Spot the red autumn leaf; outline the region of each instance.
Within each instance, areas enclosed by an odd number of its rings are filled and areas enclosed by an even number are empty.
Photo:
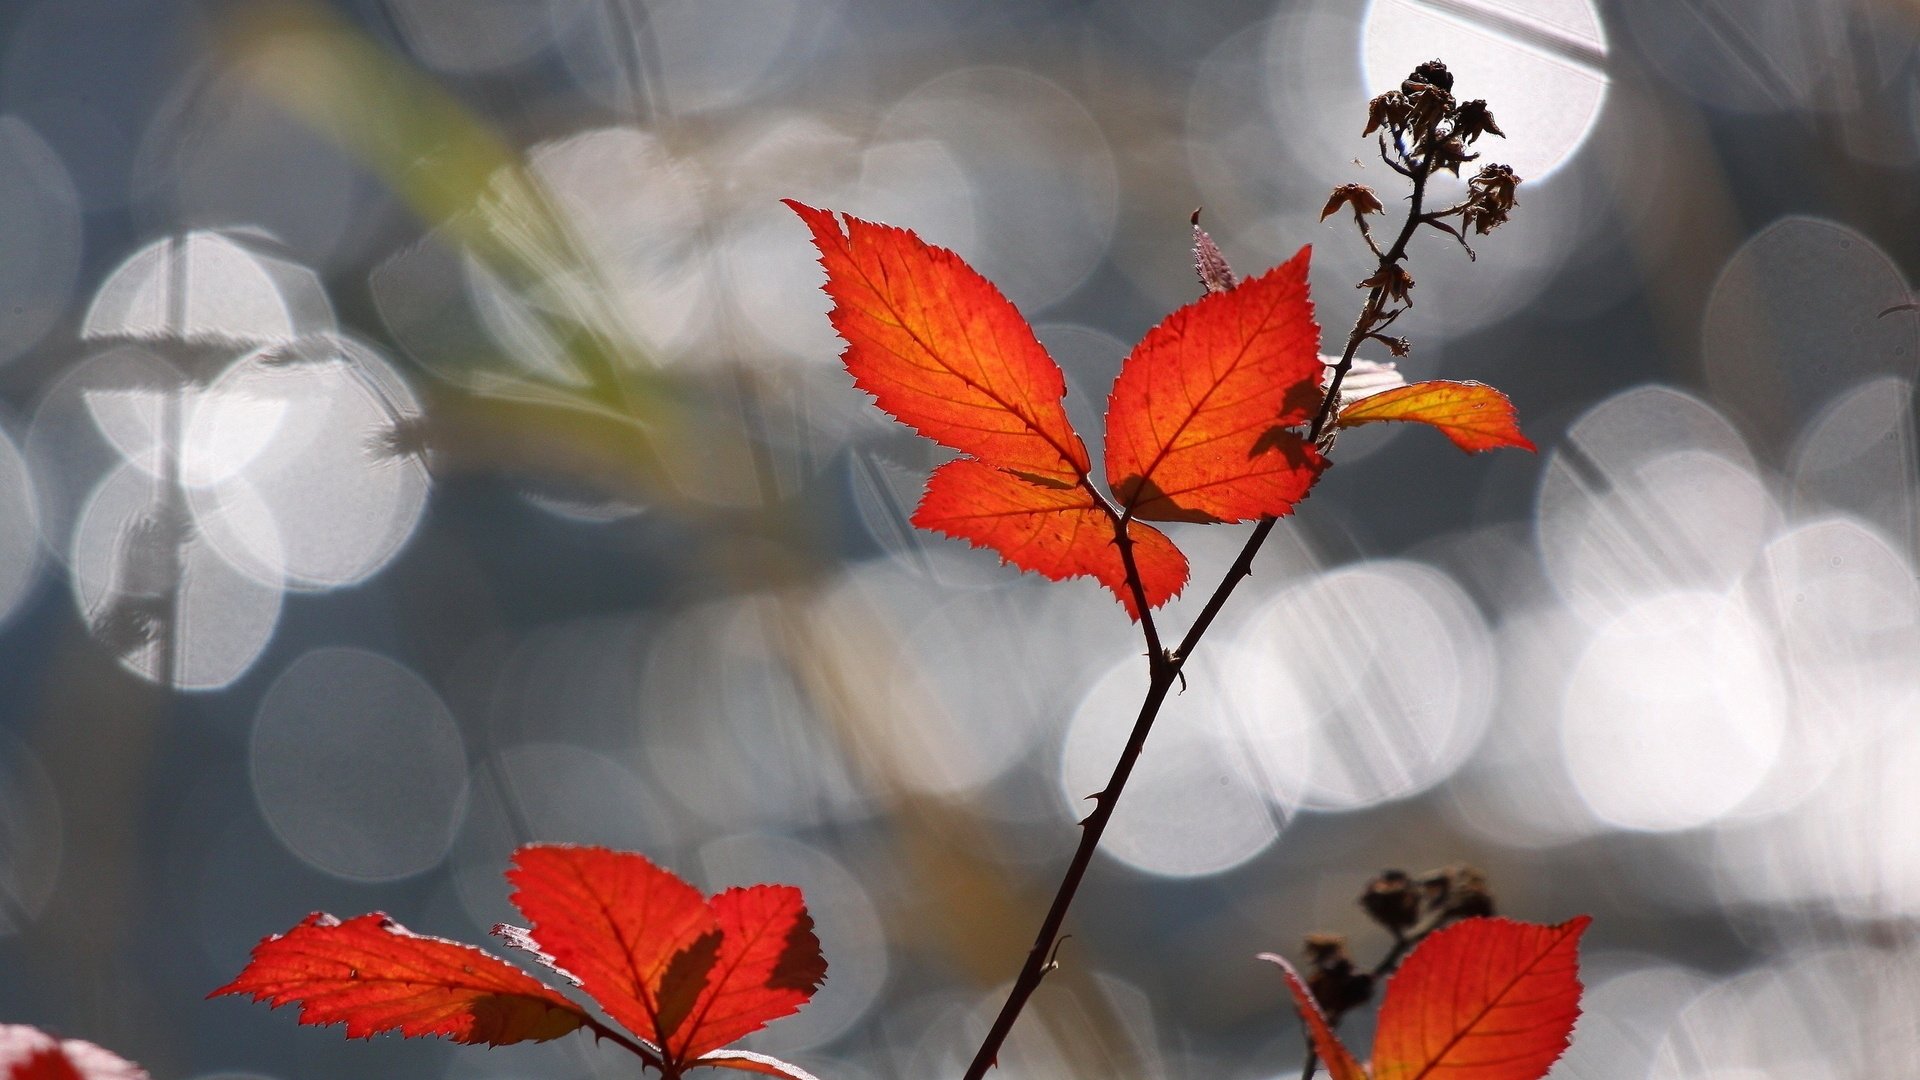
[[[826,966],[798,889],[768,885],[728,890],[709,900],[687,883],[639,855],[590,847],[532,845],[519,849],[507,876],[517,890],[511,899],[532,922],[527,935],[617,1021],[662,1051],[668,1062],[685,1064],[802,1007],[823,980]]]
[[[254,948],[250,962],[234,981],[208,995],[248,994],[275,1007],[297,1002],[300,1023],[321,1026],[344,1022],[348,1037],[368,1037],[388,1030],[405,1036],[445,1036],[459,1043],[497,1045],[553,1039],[579,1028],[587,1017],[577,1005],[518,969],[474,947],[444,939],[412,933],[383,914],[374,912],[344,922],[317,912],[286,933],[266,938]]]
[[[1534,451],[1537,447],[1521,432],[1511,401],[1497,389],[1479,382],[1435,380],[1410,384],[1353,402],[1341,409],[1337,422],[1342,428],[1383,421],[1408,421],[1425,423],[1436,427],[1456,445],[1469,453],[1508,446]]]
[[[147,1071],[96,1044],[76,1039],[61,1040],[34,1027],[23,1025],[0,1025],[0,1080],[150,1080]]]
[[[858,387],[874,395],[880,407],[929,438],[998,467],[1066,484],[1077,484],[1088,474],[1089,458],[1064,409],[1065,379],[1026,321],[1000,291],[951,251],[926,244],[910,231],[845,215],[844,234],[833,212],[785,200],[810,229],[828,275],[825,290],[835,303],[829,319],[848,345],[843,358]]]
[[[1314,1049],[1334,1080],[1367,1080],[1366,1073],[1334,1032],[1308,987],[1289,962],[1277,954],[1263,953],[1258,958],[1274,963],[1281,968],[1297,1009],[1307,1025]]]
[[[930,476],[925,494],[912,520],[915,525],[997,550],[1008,562],[1055,580],[1090,575],[1114,592],[1136,621],[1139,617],[1115,538],[1113,519],[1084,487],[1046,487],[971,459],[959,459],[943,465]],[[1148,606],[1158,606],[1178,593],[1187,579],[1187,560],[1164,534],[1143,522],[1127,523]]]
[[[1308,423],[1320,404],[1319,332],[1307,293],[1308,248],[1290,261],[1226,291],[1212,293],[1175,312],[1147,334],[1126,360],[1108,401],[1106,470],[1115,495],[1137,518],[1207,522],[1240,521],[1287,514],[1306,494],[1326,462],[1292,427]]]
[[[1446,1076],[1469,1076],[1476,1080],[1539,1080],[1566,1048],[1579,1008],[1577,941],[1592,919],[1582,916],[1555,926],[1532,925],[1499,918],[1473,918],[1435,932],[1418,947],[1389,983],[1379,1015],[1373,1058],[1374,1080],[1424,1080]]]
[[[818,1080],[813,1075],[795,1065],[770,1056],[741,1050],[729,1050],[704,1055],[690,1063],[693,1067],[727,1068],[745,1072],[780,1077],[790,1080]]]

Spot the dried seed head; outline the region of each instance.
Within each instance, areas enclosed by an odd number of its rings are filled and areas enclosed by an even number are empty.
[[[1397,935],[1413,927],[1420,917],[1421,896],[1410,876],[1401,870],[1386,870],[1372,879],[1359,899],[1359,903],[1373,920]]]
[[[1378,196],[1366,185],[1351,182],[1334,188],[1319,218],[1323,221],[1346,205],[1350,205],[1357,219],[1366,214],[1381,213],[1385,210]]]

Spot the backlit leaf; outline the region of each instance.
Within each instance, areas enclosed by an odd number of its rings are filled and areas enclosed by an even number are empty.
[[[803,1006],[823,982],[827,968],[799,889],[784,884],[728,889],[713,898],[712,905],[721,925],[718,956],[684,1026],[667,1040],[674,1057],[685,1061],[720,1048]]]
[[[1435,380],[1410,384],[1355,401],[1342,409],[1337,420],[1339,427],[1352,427],[1379,421],[1409,421],[1433,425],[1458,446],[1469,453],[1501,447],[1516,447],[1532,451],[1537,448],[1520,430],[1511,401],[1497,389],[1479,382]]]
[[[648,1042],[660,1044],[660,987],[675,957],[721,927],[700,891],[641,856],[602,848],[539,844],[520,847],[506,876],[516,890],[510,898],[531,922],[527,935],[559,966],[578,979],[583,989],[617,1022]]]
[[[1089,575],[1111,590],[1137,620],[1138,614],[1116,541],[1112,518],[1084,487],[1047,487],[968,458],[945,463],[933,473],[912,523],[997,551],[1007,562],[1055,580]],[[1187,578],[1187,560],[1162,532],[1136,520],[1127,525],[1148,605],[1156,607],[1179,593]]]
[[[1321,403],[1319,336],[1307,290],[1308,249],[1304,249],[1290,261],[1260,276],[1187,305],[1153,328],[1128,356],[1108,401],[1106,469],[1114,493],[1135,517],[1152,520],[1239,521],[1288,514],[1318,477],[1325,459],[1292,428],[1308,423]]]
[[[786,200],[811,231],[827,275],[825,290],[834,302],[830,321],[848,344],[843,360],[859,387],[875,396],[878,406],[927,437],[1000,468],[1068,484],[1080,482],[1089,469],[1088,453],[1069,422],[1062,401],[1066,388],[1063,373],[1038,342],[1029,324],[999,290],[951,251],[925,244],[913,232],[844,215],[844,233],[834,213]]]
[[[638,855],[599,848],[541,844],[520,848],[508,875],[516,890],[511,899],[532,922],[526,935],[561,968],[573,974],[609,1015],[647,1042],[659,1046],[668,1062],[687,1063],[800,1008],[821,984],[827,967],[799,890],[779,884],[728,890],[708,900],[683,880]]]
[[[498,1045],[553,1039],[577,1029],[586,1018],[578,1006],[518,969],[478,949],[457,942],[412,933],[380,912],[342,921],[317,912],[286,933],[267,938],[254,948],[250,962],[234,981],[209,995],[247,994],[272,1005],[299,1004],[299,1023],[313,1025],[345,1024],[348,1037],[366,1037],[392,1030],[406,1036],[443,1036],[460,1043]]]
[[[1577,941],[1591,920],[1584,916],[1556,926],[1540,926],[1496,918],[1472,918],[1435,932],[1416,949],[1389,983],[1379,1015],[1373,1058],[1374,1080],[1425,1080],[1442,1077],[1481,1080],[1539,1080],[1565,1049],[1579,1011]]]
[[[1263,952],[1258,958],[1274,963],[1281,968],[1297,1009],[1306,1024],[1315,1052],[1334,1080],[1367,1080],[1366,1073],[1334,1032],[1308,987],[1288,961],[1277,954]]]

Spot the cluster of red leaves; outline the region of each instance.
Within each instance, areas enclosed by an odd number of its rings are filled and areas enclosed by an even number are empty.
[[[77,1039],[61,1040],[32,1026],[0,1024],[0,1080],[149,1080],[149,1074],[142,1068],[95,1044]]]
[[[639,855],[590,847],[538,844],[519,848],[506,877],[516,887],[511,899],[530,922],[529,927],[497,926],[494,932],[582,990],[633,1037],[646,1060],[670,1078],[700,1066],[808,1080],[804,1070],[761,1054],[724,1049],[739,1038],[800,1009],[824,980],[826,965],[799,890],[781,884],[729,889],[710,897]],[[412,933],[379,912],[346,921],[317,912],[286,933],[262,940],[238,978],[209,995],[248,994],[273,1006],[297,1002],[303,1025],[345,1024],[349,1038],[389,1032],[495,1046],[552,1039],[585,1027],[604,1037],[628,1041],[576,1003],[512,965],[464,943]]]
[[[1591,918],[1582,916],[1556,926],[1542,926],[1498,918],[1472,918],[1434,932],[1409,957],[1389,983],[1379,1012],[1370,1074],[1337,1037],[1304,981],[1283,958],[1268,953],[1260,957],[1280,965],[1319,1056],[1335,1080],[1424,1080],[1446,1075],[1484,1080],[1539,1080],[1566,1048],[1579,1010],[1577,943]]]
[[[843,358],[856,383],[884,410],[929,438],[966,455],[934,471],[913,523],[996,551],[1007,561],[1055,580],[1088,575],[1110,589],[1138,619],[1122,550],[1130,546],[1147,606],[1159,606],[1179,593],[1188,576],[1186,556],[1148,521],[1239,522],[1289,514],[1328,464],[1303,431],[1321,407],[1323,366],[1307,283],[1309,250],[1262,275],[1204,295],[1151,329],[1125,360],[1108,400],[1104,465],[1112,500],[1092,480],[1089,452],[1065,415],[1065,379],[1024,318],[994,286],[951,251],[926,244],[910,231],[840,214],[787,201],[809,227],[827,273],[832,323],[848,344]],[[1420,383],[1355,403],[1337,417],[1342,426],[1397,419],[1434,424],[1466,450],[1525,445],[1504,396],[1474,383]]]

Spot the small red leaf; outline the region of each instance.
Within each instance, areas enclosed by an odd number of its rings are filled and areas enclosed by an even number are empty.
[[[1346,428],[1379,421],[1406,421],[1426,423],[1437,428],[1461,449],[1470,453],[1501,447],[1514,447],[1535,451],[1535,445],[1521,432],[1511,401],[1497,389],[1479,382],[1434,380],[1410,384],[1370,396],[1347,405],[1339,414],[1338,425]]]
[[[1307,290],[1308,249],[1303,249],[1292,261],[1226,291],[1212,293],[1177,311],[1147,333],[1126,360],[1108,401],[1106,467],[1114,493],[1136,518],[1208,522],[1245,520],[1288,514],[1316,480],[1326,462],[1292,427],[1308,423],[1321,402],[1319,336]]]
[[[968,458],[941,465],[929,478],[927,490],[912,520],[915,525],[996,550],[1006,561],[1054,580],[1080,576],[1092,576],[1116,595],[1136,621],[1139,617],[1116,540],[1112,518],[1084,487],[1047,487]],[[1127,525],[1148,606],[1157,607],[1179,593],[1187,578],[1187,560],[1163,532],[1134,520]]]
[[[702,936],[721,929],[700,891],[641,856],[599,848],[540,844],[521,847],[506,875],[516,890],[510,899],[530,920],[529,936],[560,967],[573,974],[610,1017],[648,1042],[662,1044],[660,986],[674,957]]]
[[[579,977],[582,987],[615,1019],[661,1051],[665,1061],[680,1066],[801,1008],[824,980],[826,965],[800,892],[790,886],[768,885],[728,890],[709,900],[676,876],[636,854],[562,845],[531,845],[518,850],[508,879],[517,887],[512,900],[532,921],[528,936],[561,967]]]
[[[848,345],[843,360],[860,388],[872,394],[881,408],[929,438],[998,467],[1069,484],[1086,476],[1090,460],[1064,409],[1065,379],[1026,321],[1000,291],[953,252],[924,243],[913,232],[844,215],[844,234],[833,212],[785,200],[809,227],[827,273],[826,292],[836,302],[829,319]]]
[[[23,1025],[0,1025],[0,1080],[149,1080],[149,1074],[142,1068],[95,1044],[77,1039],[60,1040],[34,1027]]]
[[[1541,926],[1497,918],[1473,918],[1435,932],[1415,950],[1389,983],[1379,1015],[1373,1058],[1374,1080],[1421,1080],[1443,1076],[1470,1076],[1475,1080],[1539,1080],[1565,1049],[1579,1010],[1578,939],[1592,919],[1583,916],[1556,926]]]
[[[740,1050],[729,1050],[704,1055],[690,1063],[695,1067],[725,1068],[751,1073],[780,1077],[790,1080],[818,1080],[813,1075],[793,1064],[771,1056]]]
[[[1287,960],[1277,954],[1263,953],[1257,957],[1275,964],[1281,968],[1297,1009],[1307,1025],[1315,1051],[1335,1080],[1367,1080],[1366,1073],[1334,1032],[1308,987]]]
[[[474,947],[439,938],[414,934],[379,912],[344,921],[316,912],[287,933],[269,937],[254,948],[250,962],[234,981],[208,995],[248,994],[275,1007],[297,1002],[300,1023],[321,1026],[344,1022],[348,1037],[367,1037],[394,1030],[405,1036],[443,1036],[460,1043],[497,1045],[553,1039],[576,1029],[587,1019],[579,1007],[518,969]]]

